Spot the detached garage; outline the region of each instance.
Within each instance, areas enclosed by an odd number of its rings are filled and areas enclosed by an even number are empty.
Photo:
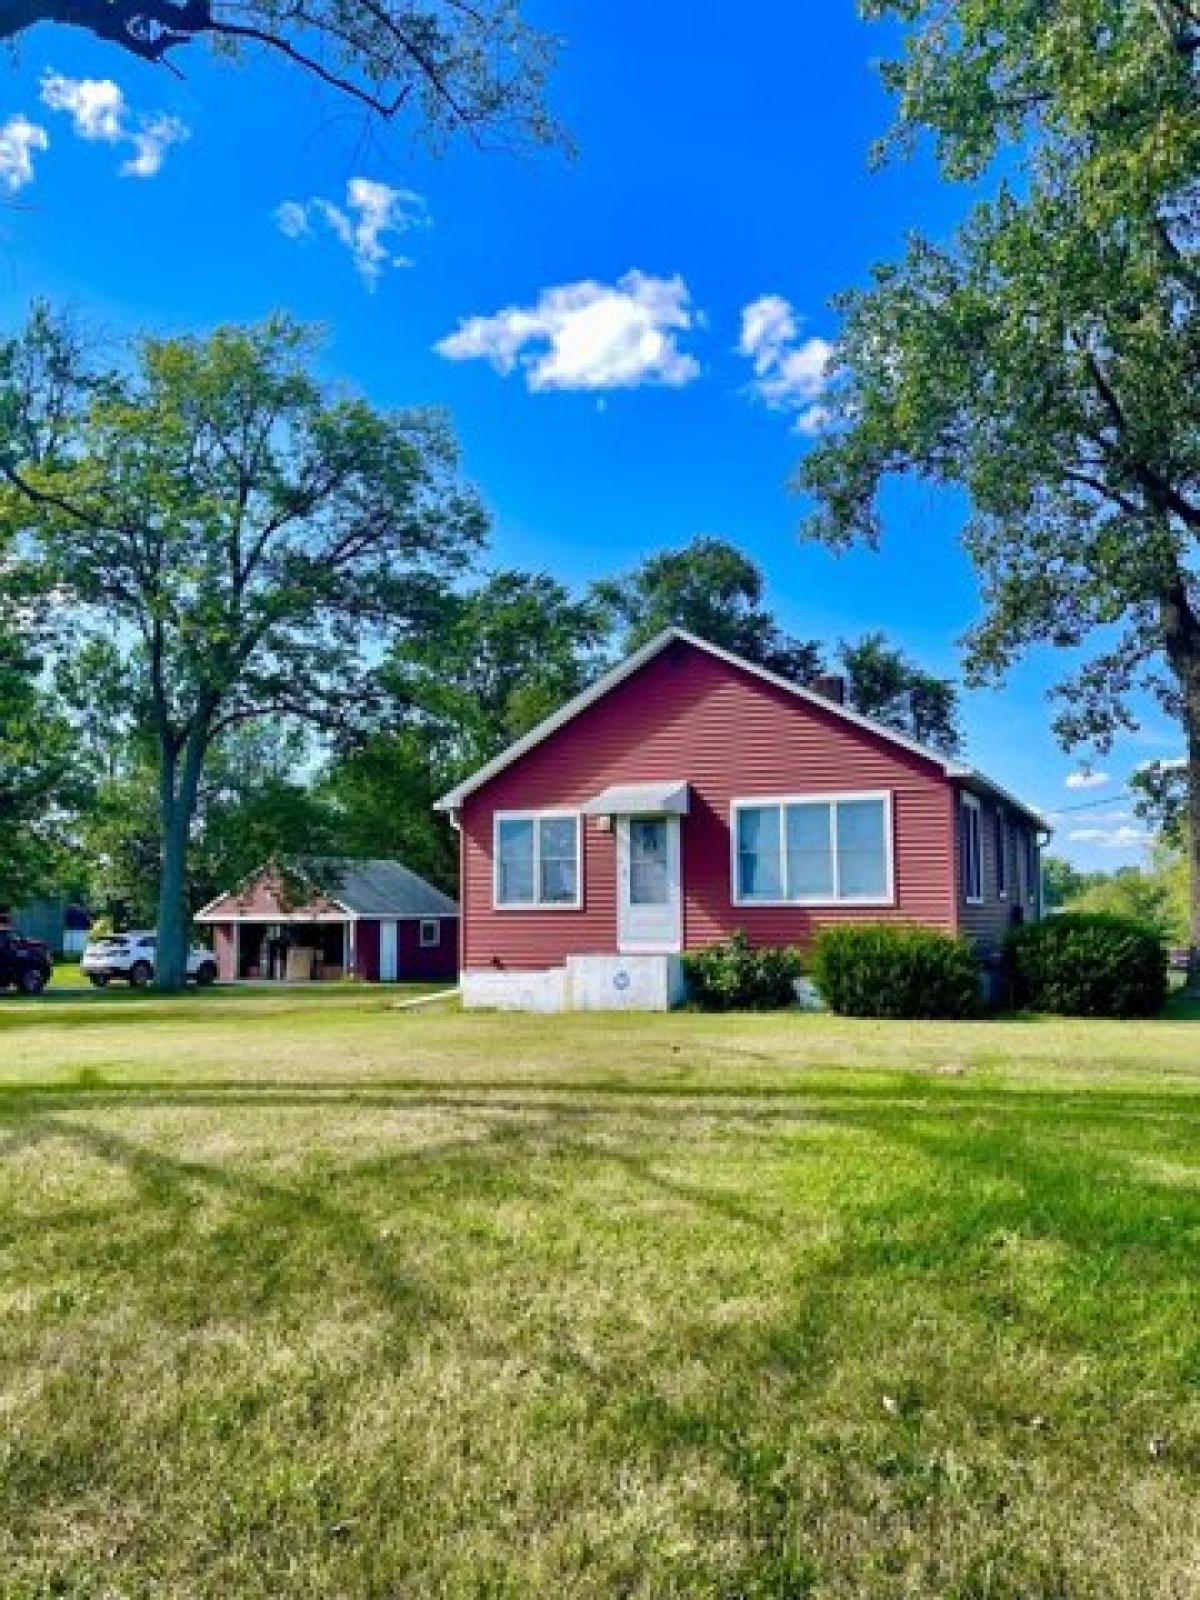
[[[304,862],[303,870],[267,865],[230,892],[209,903],[196,915],[196,923],[211,929],[221,980],[332,981],[348,976],[371,982],[454,981],[458,968],[458,906],[450,897],[397,861],[321,858]]]

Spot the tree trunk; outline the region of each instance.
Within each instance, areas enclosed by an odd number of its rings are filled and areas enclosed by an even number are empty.
[[[188,741],[180,758],[165,750],[161,752],[160,793],[161,859],[155,976],[156,986],[162,991],[177,992],[186,985],[190,927],[186,898],[188,848],[204,754],[204,740],[193,735]]]
[[[1179,575],[1160,601],[1160,612],[1168,658],[1179,684],[1187,749],[1187,851],[1190,881],[1189,900],[1189,955],[1186,991],[1189,997],[1200,998],[1200,620],[1193,609],[1185,577]]]
[[[1188,690],[1186,715],[1188,796],[1187,801],[1187,849],[1190,878],[1189,903],[1189,955],[1186,991],[1189,997],[1200,999],[1200,684],[1195,684]]]

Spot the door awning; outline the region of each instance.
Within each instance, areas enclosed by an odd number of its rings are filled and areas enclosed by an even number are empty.
[[[685,815],[689,809],[689,783],[685,779],[611,786],[582,805],[583,814],[593,816],[660,815],[664,814]]]

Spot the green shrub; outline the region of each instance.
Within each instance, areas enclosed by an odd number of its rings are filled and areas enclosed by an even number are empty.
[[[702,1009],[716,1011],[781,1009],[795,1003],[794,981],[802,971],[800,952],[790,947],[753,947],[743,932],[737,931],[725,942],[684,957],[684,965],[691,1000]]]
[[[977,956],[967,941],[920,925],[888,923],[859,923],[823,929],[814,939],[808,969],[825,1003],[835,1012],[849,1016],[895,1018],[959,1018],[975,1016],[981,1011],[980,968]]]
[[[1160,1013],[1167,995],[1167,955],[1157,932],[1142,923],[1107,912],[1065,913],[1013,930],[1006,943],[1015,1003],[1024,1008],[1077,1016],[1146,1017]]]

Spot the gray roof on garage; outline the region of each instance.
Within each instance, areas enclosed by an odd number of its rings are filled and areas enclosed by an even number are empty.
[[[350,911],[365,917],[448,917],[458,915],[457,902],[398,861],[387,859],[326,858],[306,859],[303,865],[304,875]]]

